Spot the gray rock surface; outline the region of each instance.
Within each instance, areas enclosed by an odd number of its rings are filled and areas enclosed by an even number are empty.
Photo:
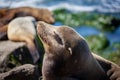
[[[9,41],[0,41],[0,67],[2,63],[3,65],[4,60],[16,49],[20,47],[26,46],[25,45],[25,43],[21,42],[14,42],[7,40]]]
[[[38,73],[37,68],[33,65],[29,64],[25,64],[25,65],[20,66],[13,69],[7,72],[3,73],[0,74],[0,80],[38,80]]]
[[[12,54],[12,52],[13,52],[19,48],[25,46],[26,44],[22,42],[13,42],[8,40],[6,41],[0,41],[0,72],[2,72],[5,67],[6,69],[6,66],[8,62],[10,54]]]

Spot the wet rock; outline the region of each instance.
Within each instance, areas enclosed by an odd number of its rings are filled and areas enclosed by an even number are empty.
[[[119,65],[120,65],[120,43],[115,43],[113,44],[107,48],[105,52],[103,53],[106,54],[107,54],[107,59]]]
[[[12,65],[16,66],[16,63],[14,65],[12,61],[11,63],[10,60],[11,55],[15,56],[16,58],[16,60],[18,60],[22,65],[23,61],[25,63],[27,63],[27,60],[31,61],[31,57],[28,55],[25,54],[29,54],[29,52],[27,48],[25,43],[23,42],[13,42],[8,40],[6,41],[0,41],[0,73],[3,72],[4,72],[8,69],[8,65],[12,64],[10,65]],[[26,57],[27,56],[29,57],[29,59]],[[14,60],[14,61],[15,63],[16,61]],[[9,67],[12,68],[14,67]],[[13,57],[12,60],[13,61]],[[8,63],[10,62],[10,64]]]
[[[7,72],[3,73],[0,74],[0,80],[38,80],[38,74],[39,76],[37,68],[33,65],[29,64],[25,64],[25,65],[20,66],[13,69]]]
[[[109,42],[107,38],[106,38],[104,34],[101,34],[97,35],[87,36],[86,39],[89,44],[89,46],[91,50],[96,52],[97,53],[101,53],[99,51],[103,50],[109,46]]]
[[[5,41],[0,41],[0,67],[4,65],[4,64],[8,59],[9,55],[15,50],[20,47],[25,46],[25,43],[19,42]]]

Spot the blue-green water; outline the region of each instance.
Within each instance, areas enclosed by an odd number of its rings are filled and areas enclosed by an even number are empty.
[[[107,38],[111,44],[118,42],[120,42],[120,25],[115,31],[111,32],[105,32],[103,33],[101,32],[97,29],[93,27],[85,26],[79,26],[81,27],[76,27],[74,28],[78,33],[84,37],[86,36],[97,35],[104,34]],[[59,26],[64,25],[62,23],[58,22],[57,22],[53,25]]]

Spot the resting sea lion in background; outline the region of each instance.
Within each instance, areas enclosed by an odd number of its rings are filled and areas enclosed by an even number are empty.
[[[72,29],[68,27],[63,26],[59,27],[56,27],[54,26],[41,21],[39,21],[37,25],[37,31],[38,35],[42,42],[45,49],[45,52],[43,62],[42,70],[43,80],[109,80],[109,79],[103,68],[101,66],[93,56],[90,51],[86,42],[83,37],[82,37]]]
[[[16,18],[9,23],[8,26],[8,32],[7,30],[8,39],[14,41],[23,41],[27,43],[27,46],[30,52],[33,59],[34,63],[37,62],[38,58],[39,60],[39,54],[36,48],[34,41],[36,35],[35,26],[35,22],[36,22],[34,18],[29,16],[30,17],[22,17]]]
[[[0,8],[0,18],[1,18],[7,13],[8,9],[6,8]]]
[[[107,73],[110,77],[110,80],[120,80],[120,67],[118,66],[112,65],[111,69],[110,70],[109,69]]]
[[[102,67],[104,70],[106,74],[107,72],[107,74],[110,78],[110,80],[120,80],[120,67],[114,63],[103,58],[95,54],[93,54],[93,55]]]
[[[47,9],[42,8],[38,8],[26,7],[20,7],[16,8],[7,9],[3,8],[5,9],[0,9],[0,15],[2,15],[2,17],[0,17],[1,18],[0,21],[4,21],[2,22],[9,21],[4,24],[8,24],[8,22],[17,17],[32,16],[38,21],[38,20],[43,21],[47,22],[45,23],[51,23],[49,24],[54,23],[55,20],[54,20],[52,12]]]
[[[3,8],[5,9],[0,9],[0,34],[0,39],[1,39],[6,35],[7,27],[6,25],[8,25],[8,23],[12,20],[17,17],[32,16],[33,17],[38,21],[44,21],[51,24],[55,22],[55,21],[53,17],[52,12],[47,9],[38,8],[26,7],[21,7],[17,8],[13,8],[9,9],[5,8],[7,9]],[[1,35],[1,34],[5,34],[3,35]]]

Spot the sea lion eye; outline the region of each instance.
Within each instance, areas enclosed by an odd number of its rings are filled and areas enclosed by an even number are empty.
[[[54,32],[55,35],[54,36],[55,40],[60,44],[63,45],[62,39],[61,39],[59,35]]]

